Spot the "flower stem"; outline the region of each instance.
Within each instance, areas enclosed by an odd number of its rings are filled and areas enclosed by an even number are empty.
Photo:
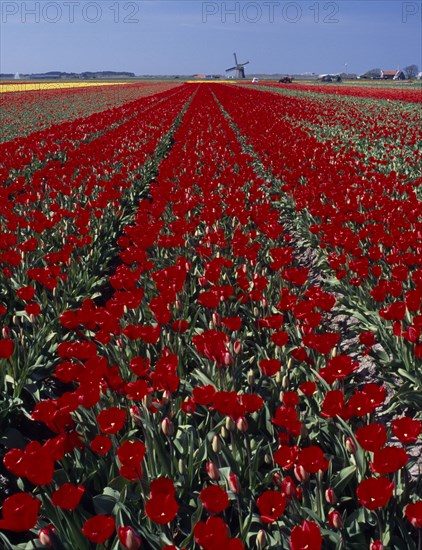
[[[383,528],[382,523],[379,512],[375,512],[375,515],[377,522],[379,534],[379,539],[382,543],[383,537]]]

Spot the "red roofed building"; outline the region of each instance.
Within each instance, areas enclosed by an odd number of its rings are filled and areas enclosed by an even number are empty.
[[[388,80],[405,80],[405,75],[403,71],[397,70],[389,70],[385,71],[381,71],[381,79]]]

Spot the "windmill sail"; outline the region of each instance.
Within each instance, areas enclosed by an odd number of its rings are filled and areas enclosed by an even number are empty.
[[[240,79],[245,78],[245,73],[244,66],[248,64],[250,62],[249,61],[242,63],[238,63],[237,56],[234,52],[235,66],[226,69],[226,72],[236,71],[235,77],[236,79]]]

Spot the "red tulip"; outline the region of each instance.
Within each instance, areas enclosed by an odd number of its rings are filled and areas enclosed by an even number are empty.
[[[390,499],[393,493],[394,483],[385,478],[381,477],[382,478],[371,478],[363,480],[359,485],[356,492],[359,502],[359,504],[364,506],[370,510],[375,510],[384,507]]]
[[[121,545],[127,550],[137,550],[140,548],[142,541],[140,537],[136,533],[132,527],[126,526],[118,526],[118,537]]]
[[[97,417],[97,421],[99,425],[102,432],[106,434],[115,434],[122,429],[126,420],[126,411],[117,407],[111,407],[108,409],[104,410],[99,413]]]
[[[112,447],[112,443],[110,439],[106,436],[97,436],[90,442],[90,447],[92,451],[97,453],[101,455],[102,454],[106,454]]]
[[[28,301],[32,300],[35,294],[35,290],[36,289],[31,286],[27,286],[21,288],[16,291],[17,296],[22,300],[24,301]]]
[[[104,543],[107,539],[111,537],[115,529],[115,522],[113,517],[105,515],[101,514],[94,516],[86,521],[83,526],[82,529],[83,534],[87,537],[89,541],[98,544]]]
[[[416,419],[408,417],[401,417],[393,420],[391,425],[393,434],[403,443],[412,443],[416,441],[420,434],[422,430],[422,422]]]
[[[45,547],[52,547],[53,545],[53,541],[55,541],[57,536],[56,530],[53,524],[50,524],[45,527],[40,529],[39,533],[38,534],[38,539],[41,545]]]
[[[298,455],[298,449],[296,446],[292,447],[285,445],[283,445],[273,454],[274,462],[282,468],[287,470],[293,468],[296,463]]]
[[[279,372],[281,368],[281,363],[279,360],[275,359],[263,359],[259,361],[259,367],[261,370],[264,376],[272,376]]]
[[[228,527],[220,517],[212,516],[207,519],[206,523],[200,521],[194,525],[193,531],[196,542],[205,550],[213,550],[224,547],[228,538]]]
[[[175,499],[175,490],[173,482],[169,479],[165,478],[158,478],[151,483],[151,498],[146,501],[145,511],[148,517],[157,524],[165,524],[171,522],[176,517],[179,507]]]
[[[210,385],[205,386],[196,386],[193,390],[193,397],[196,403],[200,405],[207,405],[211,404],[216,393],[214,386]]]
[[[405,517],[409,520],[413,527],[420,529],[422,529],[422,500],[421,500],[414,503],[408,504],[405,510]]]
[[[201,490],[199,496],[205,507],[208,512],[212,513],[217,514],[221,512],[227,508],[229,504],[229,500],[227,492],[223,488],[218,485],[211,485]]]
[[[331,526],[336,529],[341,529],[343,526],[344,522],[342,516],[339,512],[334,510],[335,511],[331,511],[328,515],[328,521],[330,525]]]
[[[358,442],[365,450],[373,452],[378,450],[386,444],[387,438],[387,432],[385,428],[382,424],[376,424],[372,423],[367,425],[360,428],[355,432],[355,436]]]
[[[31,530],[36,524],[38,519],[38,515],[41,504],[40,500],[27,493],[17,493],[5,499],[2,510],[3,519],[0,519],[0,529],[4,529],[16,532],[21,532]]]
[[[304,520],[301,526],[296,526],[292,531],[290,538],[290,550],[320,550],[322,545],[322,538],[319,527],[315,522]]]
[[[316,473],[321,470],[322,471],[326,471],[329,465],[329,461],[325,458],[322,449],[315,445],[302,449],[299,453],[297,460],[298,464],[304,468],[306,472],[311,473]]]
[[[266,490],[257,500],[257,505],[259,509],[261,521],[265,523],[272,523],[276,521],[284,512],[286,504],[286,498],[280,491]]]
[[[54,505],[59,507],[65,510],[74,510],[78,505],[85,491],[85,489],[82,485],[76,486],[70,483],[64,483],[61,487],[52,494],[51,500]]]
[[[1,339],[0,342],[0,359],[7,359],[11,357],[14,351],[14,342],[10,339]]]
[[[402,447],[388,446],[382,449],[375,451],[373,461],[370,465],[371,471],[380,474],[394,473],[405,466],[409,459],[409,457],[406,452]]]

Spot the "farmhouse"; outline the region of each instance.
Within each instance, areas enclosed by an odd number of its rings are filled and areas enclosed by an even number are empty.
[[[389,70],[385,71],[381,71],[381,79],[388,80],[405,80],[405,75],[403,71],[397,70]]]

